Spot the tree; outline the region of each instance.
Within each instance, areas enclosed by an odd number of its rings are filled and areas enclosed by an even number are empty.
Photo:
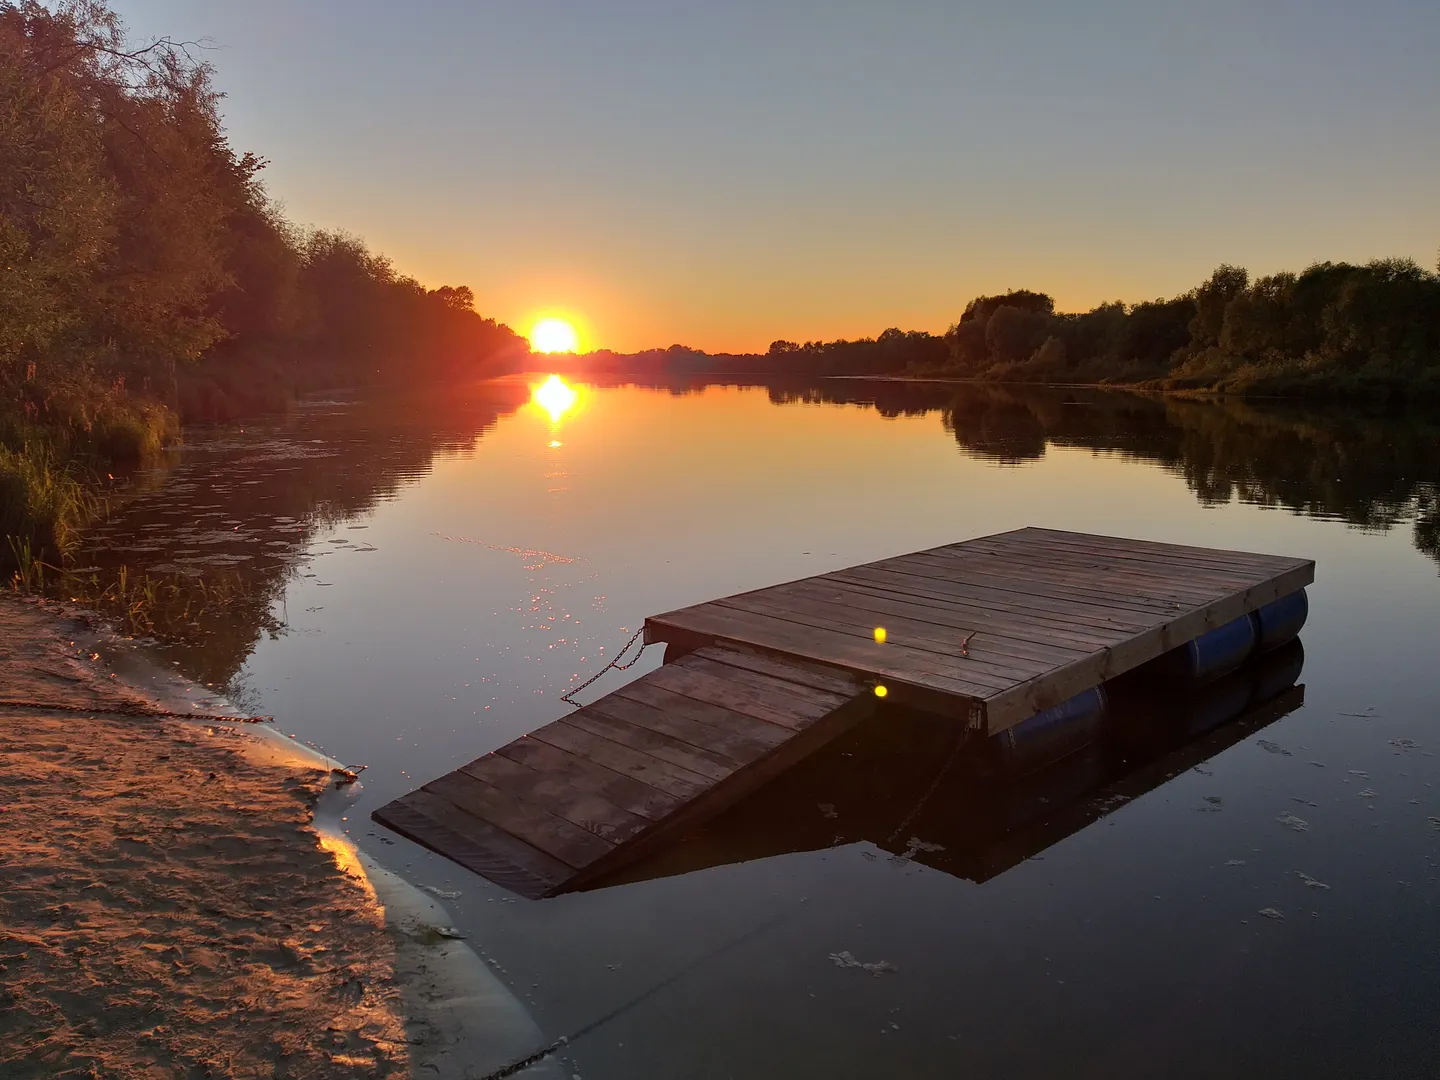
[[[991,359],[998,363],[1018,363],[1030,357],[1044,339],[1050,322],[1048,313],[1036,308],[1022,308],[1006,304],[995,309],[985,324],[985,337]]]
[[[989,346],[986,339],[986,329],[985,320],[969,320],[954,325],[947,331],[946,338],[952,360],[962,371],[977,372],[987,365],[989,356]]]
[[[1031,358],[1031,364],[1043,373],[1052,374],[1059,374],[1065,370],[1067,358],[1066,349],[1062,340],[1058,337],[1052,335],[1047,337]]]
[[[986,319],[1002,306],[1006,306],[1024,311],[1050,316],[1054,314],[1054,300],[1049,295],[1022,289],[1011,291],[1003,295],[983,296],[973,299],[966,307],[960,318],[961,323]]]
[[[467,286],[462,285],[457,287],[442,286],[437,289],[430,291],[429,295],[453,310],[474,312],[475,308],[474,295],[472,290]]]
[[[1209,280],[1194,291],[1194,299],[1196,310],[1189,326],[1192,347],[1205,348],[1218,345],[1224,322],[1225,310],[1230,301],[1249,286],[1249,274],[1245,269],[1222,263],[1212,274]]]

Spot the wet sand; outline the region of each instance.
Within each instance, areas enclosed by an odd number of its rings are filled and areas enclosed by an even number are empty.
[[[395,945],[373,891],[362,872],[348,873],[312,823],[314,805],[332,776],[312,764],[251,753],[257,741],[235,726],[125,713],[143,699],[84,651],[77,656],[65,623],[35,605],[0,597],[0,699],[54,702],[50,709],[0,707],[0,1075],[17,1080],[44,1077],[383,1077],[409,1074],[401,989],[395,979]]]

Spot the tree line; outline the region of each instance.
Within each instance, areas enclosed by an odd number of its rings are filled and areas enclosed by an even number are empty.
[[[480,370],[499,356],[528,350],[510,329],[476,313],[472,293],[464,286],[426,289],[352,235],[302,229],[286,220],[261,183],[265,159],[233,149],[222,128],[210,67],[194,58],[194,47],[164,39],[142,47],[128,43],[117,15],[100,0],[69,0],[49,8],[33,0],[0,2],[0,374],[9,402],[29,418],[83,426],[94,410],[119,409],[119,396],[154,398],[193,416],[216,417],[273,405],[295,390],[328,383],[431,377]]]
[[[1360,266],[1328,262],[1252,280],[1246,269],[1222,264],[1205,282],[1179,297],[1130,305],[1109,303],[1080,314],[1057,314],[1050,296],[1025,290],[975,299],[945,335],[950,351],[944,370],[996,381],[1148,383],[1174,389],[1213,389],[1260,393],[1440,390],[1440,277],[1407,259],[1383,259]]]
[[[776,340],[764,354],[709,354],[680,345],[630,356],[594,354],[599,369],[651,372],[817,376],[928,375],[1017,383],[1118,384],[1182,390],[1213,390],[1257,394],[1332,395],[1355,392],[1386,396],[1440,392],[1440,276],[1407,259],[1384,259],[1361,266],[1326,262],[1297,273],[1280,273],[1252,280],[1245,269],[1222,264],[1205,282],[1179,297],[1130,304],[1109,302],[1082,313],[1058,313],[1051,295],[1026,289],[974,298],[943,334],[889,328],[874,338],[802,342]]]

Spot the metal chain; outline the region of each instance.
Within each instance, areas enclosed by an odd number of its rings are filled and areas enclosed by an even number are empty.
[[[628,662],[620,663],[621,658],[627,653],[644,632],[643,624],[608,664],[584,682],[561,695],[560,700],[578,707],[573,697],[595,682],[609,670],[625,670],[637,663],[650,643],[645,643]]]
[[[969,745],[970,740],[967,731],[958,738],[943,766],[936,774],[928,787],[906,817],[888,838],[886,843],[894,843],[920,813],[945,778],[965,747]]]

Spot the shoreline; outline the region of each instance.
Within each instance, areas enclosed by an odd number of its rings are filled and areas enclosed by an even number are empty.
[[[0,696],[28,704],[0,704],[0,825],[20,856],[0,873],[0,997],[14,1016],[0,1060],[8,1075],[36,1078],[85,1067],[143,1075],[155,1067],[222,1069],[226,1075],[394,1076],[483,1077],[539,1050],[546,1041],[526,1009],[455,931],[441,904],[355,847],[338,826],[354,788],[334,780],[341,765],[267,724],[153,715],[154,710],[244,718],[225,698],[153,663],[131,643],[103,629],[92,616],[13,596],[0,598]],[[523,1074],[559,1076],[558,1062],[548,1058]]]

